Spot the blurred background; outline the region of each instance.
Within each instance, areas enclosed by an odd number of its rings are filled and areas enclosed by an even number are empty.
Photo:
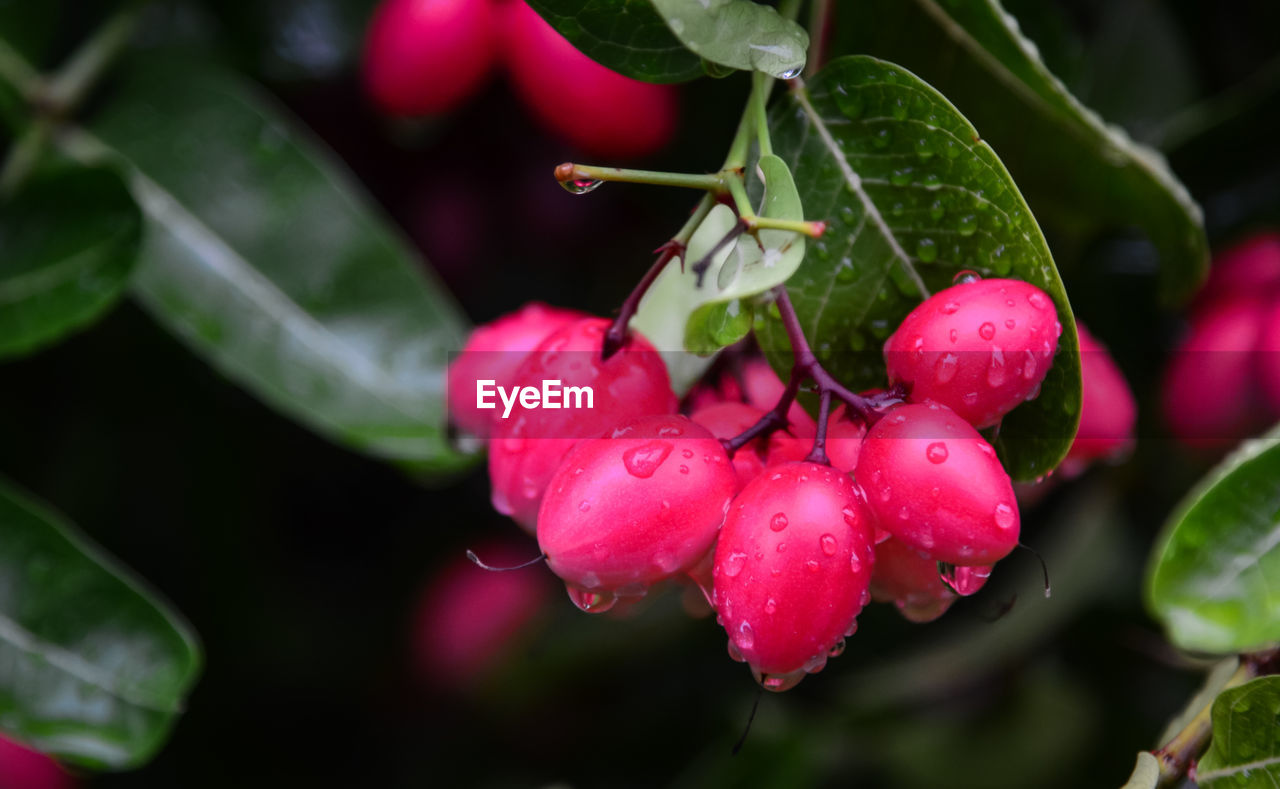
[[[483,464],[449,482],[425,486],[398,469],[341,449],[277,414],[218,375],[128,300],[95,328],[38,355],[0,365],[0,471],[57,507],[174,603],[199,631],[207,666],[169,743],[154,762],[134,772],[81,778],[96,787],[333,786],[711,786],[1060,787],[1117,785],[1199,684],[1203,667],[1171,650],[1142,608],[1141,581],[1148,550],[1169,510],[1212,459],[1173,447],[1155,405],[1165,355],[1183,323],[1155,301],[1155,253],[1140,236],[1114,235],[1086,242],[1049,237],[1079,317],[1108,342],[1139,398],[1141,439],[1130,461],[1054,485],[1024,512],[1024,539],[1047,556],[1054,596],[1044,599],[1039,566],[1029,554],[1013,556],[988,588],[931,625],[910,625],[885,605],[866,610],[845,655],[789,693],[764,697],[744,749],[729,756],[758,694],[746,667],[729,660],[715,620],[689,616],[684,590],[673,587],[618,615],[581,615],[544,567],[492,577],[460,562],[467,547],[518,560],[536,554],[536,545],[491,508]],[[587,157],[537,125],[498,72],[471,101],[446,116],[413,122],[386,118],[366,98],[359,75],[361,42],[375,3],[364,0],[181,1],[155,3],[145,16],[137,45],[193,51],[260,83],[331,148],[442,278],[474,324],[535,299],[609,315],[694,204],[686,193],[610,184],[586,197],[568,194],[550,177],[555,164]],[[1008,2],[1049,63],[1084,102],[1160,148],[1202,205],[1215,249],[1259,228],[1280,226],[1280,115],[1279,6],[1269,0],[1205,3],[1188,0]],[[703,172],[718,167],[749,87],[742,75],[680,85],[677,136],[661,151],[631,165]],[[57,64],[112,8],[99,0],[51,0],[62,12],[27,32],[46,65]],[[30,0],[0,1],[0,19],[25,20]],[[435,633],[458,634],[455,654]]]

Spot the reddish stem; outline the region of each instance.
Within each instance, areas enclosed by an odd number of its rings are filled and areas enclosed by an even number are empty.
[[[606,332],[602,346],[602,359],[606,360],[619,350],[626,342],[629,324],[645,294],[649,288],[665,268],[672,258],[683,255],[686,246],[681,242],[673,239],[663,244],[655,250],[658,257],[623,303],[618,314]]]

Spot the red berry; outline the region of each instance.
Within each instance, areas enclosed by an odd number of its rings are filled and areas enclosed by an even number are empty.
[[[671,86],[646,83],[623,76],[598,63],[574,47],[523,0],[513,0],[504,5],[505,55],[513,89],[542,124],[565,140],[587,152],[602,157],[633,157],[653,153],[667,143],[674,133],[677,111],[675,89]]]
[[[488,437],[491,419],[501,411],[501,403],[493,410],[477,408],[477,380],[494,380],[497,386],[510,388],[515,371],[533,349],[551,333],[574,321],[588,316],[578,311],[557,308],[538,302],[530,302],[514,312],[502,316],[490,323],[478,327],[472,332],[460,354],[448,367],[447,384],[449,416],[461,429],[481,437]]]
[[[1260,299],[1244,298],[1220,302],[1194,319],[1189,333],[1173,353],[1164,380],[1162,395],[1164,411],[1172,432],[1189,445],[1204,448],[1224,447],[1246,436],[1258,425],[1262,412],[1256,364],[1256,354],[1265,308]]]
[[[742,369],[742,388],[746,401],[751,405],[763,411],[769,411],[775,407],[785,390],[785,385],[765,360],[757,358],[747,362]],[[790,428],[795,428],[794,432],[801,433],[808,430],[811,436],[816,429],[816,420],[797,402],[792,402],[787,415]]]
[[[955,567],[954,588],[943,582],[940,575],[937,560],[896,539],[891,538],[875,546],[876,564],[870,587],[872,600],[893,603],[903,616],[910,621],[920,623],[931,621],[941,616],[958,597],[957,590],[967,595],[975,593],[984,585],[991,572],[991,566]]]
[[[492,67],[496,54],[495,15],[491,0],[385,0],[375,12],[366,37],[363,66],[365,88],[382,111],[393,115],[416,116],[447,112],[460,104],[475,92]]]
[[[1132,445],[1136,415],[1136,406],[1133,395],[1124,377],[1105,347],[1090,334],[1082,324],[1077,323],[1081,354],[1082,394],[1080,426],[1067,458],[1070,463],[1078,465],[1098,458],[1111,457],[1123,452]]]
[[[4,789],[70,789],[77,784],[51,757],[0,735],[0,786]]]
[[[722,402],[706,406],[693,413],[690,419],[705,428],[718,439],[731,439],[744,432],[759,421],[765,414],[761,411],[741,402]],[[738,484],[735,490],[739,490],[763,471],[765,464],[762,453],[763,439],[755,439],[735,451],[732,461]]]
[[[857,458],[866,429],[862,423],[846,418],[843,404],[830,414],[824,448],[831,465],[842,472],[852,473],[857,463]],[[770,436],[765,465],[770,466],[786,462],[805,460],[811,452],[816,434],[816,423],[791,425],[788,431],[777,431]]]
[[[609,428],[632,418],[674,412],[677,404],[663,360],[648,342],[633,330],[626,345],[606,361],[601,361],[601,346],[609,321],[599,318],[585,318],[566,325],[543,340],[515,371],[512,385],[538,387],[545,381],[560,380],[563,388],[590,386],[593,392],[593,408],[558,409],[528,408],[517,403],[508,418],[495,417],[489,459],[493,506],[532,532],[536,524],[538,508],[547,484],[567,452],[582,438],[599,435]]]
[[[884,349],[890,382],[908,384],[912,402],[930,400],[947,406],[977,428],[990,426],[1022,402],[1035,396],[1053,360],[1062,329],[1052,300],[1035,286],[1021,280],[987,279],[960,283],[937,293],[914,308],[886,343]]]
[[[1273,420],[1280,412],[1280,301],[1275,301],[1267,310],[1263,318],[1257,348],[1258,378]]]
[[[535,570],[504,572],[489,572],[460,557],[434,577],[423,593],[416,616],[414,648],[417,666],[427,682],[443,690],[474,684],[514,654],[514,649],[535,623],[547,600],[548,587],[546,576]],[[513,566],[529,559],[533,552],[532,546],[495,543],[477,548],[478,556],[490,564]]]
[[[1211,305],[1222,299],[1275,295],[1280,292],[1280,233],[1272,231],[1254,235],[1220,252],[1214,256],[1208,279],[1197,299],[1199,305]]]
[[[710,550],[736,488],[735,474],[723,447],[710,432],[679,414],[638,418],[606,433],[603,437],[584,440],[566,455],[549,484],[538,515],[537,536],[550,568],[567,583],[572,598],[586,610],[605,610],[616,596],[638,597],[652,584],[690,570]]]
[[[963,566],[993,563],[1007,555],[1018,542],[1020,517],[1011,482],[991,447],[970,424],[941,404],[931,403],[900,405],[872,426],[861,448],[856,474],[879,526],[909,546],[941,561]]]
[[[810,463],[789,463],[772,468],[748,484],[733,501],[717,542],[714,569],[714,607],[730,638],[730,654],[748,663],[766,690],[785,690],[825,665],[827,658],[842,650],[844,637],[853,633],[857,616],[869,599],[868,589],[873,567],[873,527],[849,477],[827,466]]]

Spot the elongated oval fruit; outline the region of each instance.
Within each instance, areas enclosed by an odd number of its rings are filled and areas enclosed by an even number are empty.
[[[603,362],[600,352],[608,321],[601,318],[586,318],[566,325],[543,340],[513,374],[513,386],[541,389],[552,380],[562,394],[573,387],[590,387],[590,408],[584,391],[566,407],[543,407],[543,403],[516,402],[507,418],[495,417],[489,455],[489,470],[493,506],[501,513],[510,516],[532,533],[543,493],[564,456],[580,439],[597,436],[622,422],[643,416],[674,413],[677,405],[664,362],[648,341],[634,331],[622,349]]]
[[[1080,423],[1078,431],[1067,457],[1068,469],[1075,470],[1095,459],[1113,457],[1123,453],[1133,444],[1137,410],[1133,395],[1122,373],[1106,348],[1088,332],[1082,324],[1077,323],[1081,354],[1082,393]]]
[[[1020,517],[1010,478],[997,458],[994,450],[970,424],[944,406],[935,403],[898,405],[870,429],[861,449],[855,474],[879,526],[899,540],[936,560],[962,566],[993,564],[1008,554],[1018,542]]]
[[[907,384],[912,402],[930,400],[947,406],[975,427],[987,427],[1039,391],[1039,387],[1054,359],[1062,329],[1052,300],[1041,289],[1021,280],[981,279],[958,284],[932,295],[913,310],[886,342],[884,351],[890,383]]]
[[[495,15],[492,0],[383,0],[370,23],[364,49],[363,72],[366,90],[381,110],[393,115],[414,117],[450,111],[474,94],[496,61]]]
[[[611,430],[602,437],[583,440],[567,454],[549,484],[538,515],[537,536],[550,568],[568,584],[571,598],[586,610],[602,610],[617,596],[638,597],[652,584],[690,570],[711,548],[737,486],[734,470],[720,442],[704,428],[680,415],[642,417]]]
[[[747,662],[765,689],[784,691],[825,666],[827,659],[843,650],[843,639],[855,631],[857,616],[869,599],[868,587],[873,569],[873,527],[848,475],[824,465],[800,462],[774,466],[748,484],[733,501],[717,542],[713,572],[713,605],[729,637],[730,655]]]
[[[589,316],[578,311],[553,307],[540,302],[531,302],[514,311],[478,327],[472,332],[460,354],[450,363],[447,373],[447,400],[450,419],[463,430],[476,436],[487,437],[492,419],[502,405],[492,394],[486,399],[497,407],[493,409],[480,409],[477,404],[477,384],[481,381],[491,381],[497,386],[508,388],[512,385],[515,372],[527,356],[544,339],[555,331],[572,322]]]
[[[690,417],[694,422],[704,427],[719,439],[731,439],[741,434],[758,422],[765,414],[760,410],[741,402],[719,402],[699,408]],[[732,460],[738,483],[738,491],[765,469],[765,463],[763,457],[764,443],[763,439],[755,439],[736,451]]]
[[[873,601],[892,603],[907,620],[918,623],[936,620],[960,597],[976,593],[985,583],[991,572],[991,566],[955,567],[950,584],[943,582],[937,560],[897,539],[891,538],[875,545],[876,564],[870,587]]]

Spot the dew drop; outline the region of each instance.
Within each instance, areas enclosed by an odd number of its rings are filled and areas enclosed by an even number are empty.
[[[617,596],[611,592],[592,592],[575,586],[567,585],[566,590],[573,604],[581,610],[588,613],[602,613],[608,611],[617,603]]]
[[[857,514],[855,510],[851,507],[847,506],[842,509],[843,520],[852,527],[856,527],[858,525]]]
[[[947,460],[949,455],[945,442],[934,442],[929,444],[926,450],[926,456],[929,461],[934,464],[942,464]]]
[[[898,514],[898,519],[905,521],[910,519],[910,511],[908,507],[904,505],[905,506],[900,507]]]
[[[1005,362],[1002,349],[997,347],[992,349],[990,364],[988,369],[987,380],[989,385],[993,387],[1000,387],[1005,383],[1006,375]]]
[[[996,506],[994,513],[994,519],[997,527],[1003,530],[1007,530],[1015,527],[1016,515],[1015,511],[1009,504],[1001,503]]]
[[[589,501],[583,500],[578,507],[579,511],[584,513],[589,511],[591,509],[591,505]]]
[[[818,572],[820,569],[819,563],[815,560],[807,560],[806,563],[806,567],[809,572],[814,573]]]
[[[787,517],[783,512],[778,512],[773,515],[770,521],[770,527],[772,531],[779,532],[783,530],[787,527],[789,522]]]
[[[978,332],[981,338],[985,340],[992,340],[995,335],[995,326],[989,322],[985,322],[980,325]]]
[[[872,139],[872,143],[875,148],[883,149],[888,147],[892,140],[892,132],[887,128],[880,128]]]
[[[731,639],[727,645],[729,657],[736,662],[745,662],[745,658]]]
[[[978,224],[975,216],[971,214],[959,218],[958,231],[960,235],[966,237],[971,236],[976,232]]]
[[[778,79],[787,80],[794,79],[800,75],[802,67],[799,66],[792,68],[778,74]]]
[[[934,201],[929,208],[930,217],[935,221],[941,220],[945,214],[945,207],[940,199]]]
[[[1046,310],[1049,306],[1047,298],[1041,293],[1037,291],[1028,294],[1027,299],[1030,305],[1034,308],[1040,310]]]
[[[916,252],[919,260],[924,263],[931,263],[937,260],[938,254],[938,250],[936,242],[931,238],[921,238],[917,244]]]
[[[779,553],[785,552],[787,547],[787,543],[783,542],[779,542],[776,547],[776,551]]]
[[[1005,320],[1004,324],[1005,324],[1006,329],[1012,330],[1016,328],[1016,320],[1011,318]]]
[[[935,366],[935,379],[938,384],[945,384],[953,379],[958,368],[958,357],[953,353],[948,352],[941,356]]]
[[[737,577],[741,572],[743,565],[747,558],[746,553],[732,552],[727,556],[723,565],[723,575],[729,578]]]
[[[912,168],[908,167],[892,171],[890,175],[890,182],[896,186],[905,186],[911,182]]]
[[[573,194],[579,195],[588,193],[598,188],[604,182],[597,179],[578,178],[560,182],[561,186],[567,191]]]
[[[765,609],[765,613],[771,615],[775,614],[777,609],[777,603],[773,598],[769,598],[766,602]]]
[[[958,311],[960,305],[950,301],[943,304],[941,309],[942,314],[951,315]]]
[[[843,654],[846,648],[846,643],[844,638],[841,638],[835,643],[827,653],[828,658],[836,658]]]
[[[673,425],[662,426],[658,431],[658,435],[661,437],[677,437],[683,434],[683,430],[680,426]]]
[[[978,281],[982,278],[977,272],[970,270],[963,270],[956,273],[953,279],[953,285],[959,285]]]
[[[630,474],[639,478],[648,478],[652,476],[667,458],[673,448],[669,442],[654,440],[625,451],[623,455],[623,462],[625,467]]]
[[[695,453],[689,449],[683,449],[682,452],[682,456],[687,459],[693,458]]]
[[[689,466],[681,464],[678,469],[680,473],[686,475],[690,473]]]
[[[1024,353],[1023,375],[1024,379],[1030,381],[1035,379],[1038,369],[1035,354],[1031,351],[1027,349]]]
[[[958,341],[958,330],[953,328],[949,332],[949,336],[950,342],[955,343]]]
[[[823,534],[820,539],[820,546],[823,553],[827,556],[833,556],[837,553],[838,546],[836,538],[830,534]]]

